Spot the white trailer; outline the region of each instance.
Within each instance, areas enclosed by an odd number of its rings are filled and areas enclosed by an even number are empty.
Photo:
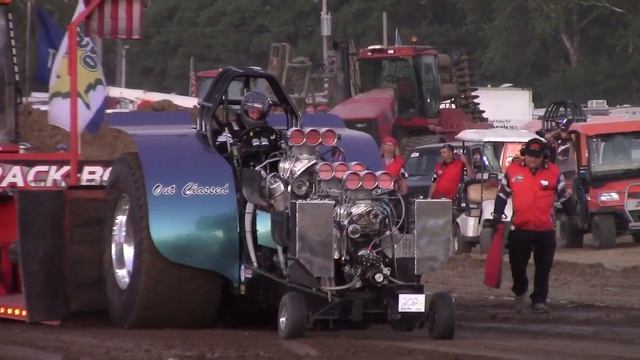
[[[520,128],[525,124],[532,120],[533,105],[531,89],[511,87],[479,87],[474,94],[480,96],[475,100],[480,103],[479,107],[486,112],[484,114],[495,127],[515,130]]]

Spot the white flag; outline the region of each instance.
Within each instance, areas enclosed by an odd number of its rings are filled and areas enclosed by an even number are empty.
[[[78,63],[77,69],[78,77],[78,131],[81,132],[85,129],[91,133],[97,133],[104,118],[106,103],[106,85],[101,65],[98,58],[97,50],[91,40],[82,33],[82,27],[78,27],[77,35],[77,59],[73,59]],[[70,81],[68,71],[68,63],[69,59],[68,52],[69,48],[68,33],[66,33],[58,51],[52,67],[51,77],[49,81],[49,99],[48,120],[50,124],[58,126],[69,131],[71,118],[70,113]],[[84,1],[80,0],[74,14],[74,18],[84,10]]]

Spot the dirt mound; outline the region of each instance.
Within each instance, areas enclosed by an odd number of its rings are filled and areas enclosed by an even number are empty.
[[[60,144],[68,146],[69,132],[61,128],[49,124],[47,120],[47,112],[32,107],[27,105],[24,105],[19,108],[18,116],[19,122],[19,138],[20,142],[30,143],[32,152],[55,152]],[[81,159],[88,160],[112,160],[126,153],[136,151],[135,145],[129,136],[124,132],[117,129],[109,128],[105,121],[97,134],[91,135],[85,132],[81,137]]]

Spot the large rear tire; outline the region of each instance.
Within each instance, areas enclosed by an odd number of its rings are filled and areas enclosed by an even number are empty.
[[[120,327],[202,327],[210,325],[214,319],[222,297],[223,282],[219,276],[210,272],[173,263],[158,252],[150,236],[148,221],[148,212],[145,185],[140,163],[136,154],[127,154],[114,163],[106,191],[107,209],[103,262],[103,274],[110,318],[113,324]]]
[[[616,238],[617,234],[614,216],[610,214],[600,214],[598,215],[594,215],[592,219],[592,233],[594,241],[599,249],[607,249],[615,247],[616,243]]]

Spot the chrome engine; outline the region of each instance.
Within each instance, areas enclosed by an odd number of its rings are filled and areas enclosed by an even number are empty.
[[[324,279],[329,288],[353,288],[370,285],[379,285],[387,282],[390,271],[390,260],[383,248],[387,247],[404,214],[396,214],[389,202],[390,198],[396,197],[393,178],[388,172],[369,172],[363,163],[326,162],[318,150],[320,144],[331,150],[339,141],[337,133],[330,129],[301,129],[295,128],[288,131],[287,143],[278,159],[267,160],[268,163],[278,161],[278,166],[259,165],[258,169],[262,171],[267,197],[272,211],[289,212],[291,203],[297,201],[333,203],[333,227],[331,243],[335,270],[332,277]],[[313,213],[304,216],[313,217]],[[303,231],[315,231],[311,228]]]

